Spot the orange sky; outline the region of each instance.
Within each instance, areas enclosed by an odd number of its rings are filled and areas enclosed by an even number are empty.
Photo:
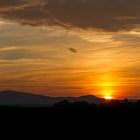
[[[140,15],[137,7],[140,3],[136,0],[131,1],[129,0],[127,4],[122,1],[108,0],[109,3],[105,3],[105,0],[94,1],[88,0],[83,1],[81,0],[73,1],[63,0],[65,1],[55,0],[34,0],[30,1],[24,0],[21,2],[14,0],[10,4],[3,0],[0,3],[0,78],[0,90],[5,90],[9,89],[29,92],[33,92],[39,94],[54,96],[77,96],[90,94],[102,97],[107,96],[111,96],[114,98],[140,98],[140,33],[139,27],[140,23]]]

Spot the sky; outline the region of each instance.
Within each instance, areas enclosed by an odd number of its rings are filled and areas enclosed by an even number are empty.
[[[28,92],[32,92],[38,94],[53,96],[79,96],[88,94],[98,96],[98,97],[111,96],[114,98],[140,98],[140,16],[140,0],[0,0],[0,90],[15,90]]]

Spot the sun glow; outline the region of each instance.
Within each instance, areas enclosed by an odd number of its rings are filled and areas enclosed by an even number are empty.
[[[115,92],[117,84],[115,80],[114,82],[114,77],[113,79],[114,76],[110,74],[111,75],[103,75],[100,80],[99,85],[100,93],[103,98],[107,100],[110,100],[114,98],[116,92]]]
[[[113,90],[109,89],[105,89],[104,91],[103,89],[102,95],[103,93],[103,98],[109,100],[113,99],[112,93],[113,95]]]
[[[104,98],[104,99],[109,100],[113,99],[113,97],[109,95],[105,95]]]

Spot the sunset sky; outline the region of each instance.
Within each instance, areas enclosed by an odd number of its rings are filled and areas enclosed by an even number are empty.
[[[140,0],[0,0],[0,90],[14,90],[23,91],[52,96],[77,96],[90,94],[101,97],[107,96],[111,96],[114,98],[140,98]]]

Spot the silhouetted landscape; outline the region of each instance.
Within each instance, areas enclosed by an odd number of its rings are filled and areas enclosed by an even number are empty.
[[[110,136],[110,133],[118,136],[123,134],[127,137],[129,134],[134,135],[133,131],[135,128],[135,133],[137,133],[135,125],[139,127],[140,107],[140,100],[136,100],[132,102],[127,99],[119,100],[109,100],[109,101],[92,96],[70,97],[52,97],[36,95],[22,92],[8,91],[2,91],[0,94],[0,113],[1,119],[4,118],[10,123],[13,121],[13,123],[19,121],[19,125],[28,125],[29,129],[37,129],[39,132],[42,125],[46,128],[40,131],[44,131],[47,129],[48,134],[47,138],[50,137],[54,139],[55,135],[49,135],[50,132],[59,132],[59,138],[65,137],[60,132],[62,132],[72,137],[76,134],[80,139],[85,138],[87,139],[96,137],[98,133],[106,134],[103,136]],[[43,133],[46,134],[46,132]],[[14,125],[16,124],[11,124]]]
[[[0,105],[3,106],[9,106],[26,107],[45,107],[52,106],[57,103],[59,103],[65,100],[69,101],[70,103],[79,102],[83,102],[99,104],[104,102],[104,99],[96,97],[96,96],[89,95],[85,96],[75,97],[53,97],[38,95],[36,95],[32,93],[28,93],[13,91],[8,90],[6,91],[1,91],[0,94]]]
[[[49,109],[47,108],[54,109],[58,109],[63,110],[71,108],[72,110],[75,109],[84,109],[86,108],[88,110],[105,110],[107,109],[112,110],[110,109],[119,110],[123,110],[127,111],[129,109],[138,109],[139,111],[140,104],[140,100],[127,100],[129,99],[117,100],[114,99],[110,100],[106,100],[102,98],[99,98],[95,96],[91,95],[75,97],[53,97],[40,95],[36,95],[32,93],[19,92],[17,91],[5,90],[7,91],[1,91],[0,94],[0,105],[1,107],[22,108],[44,108]]]
[[[1,91],[0,94],[0,107],[1,109],[5,108],[10,109],[31,109],[35,110],[35,109],[39,110],[43,110],[42,109],[46,111],[50,110],[55,112],[56,111],[62,111],[66,112],[71,111],[79,111],[84,113],[84,111],[88,112],[111,112],[118,111],[123,113],[125,112],[134,111],[139,112],[140,110],[140,100],[132,100],[132,101],[127,99],[119,100],[111,99],[113,100],[106,100],[102,98],[99,98],[95,96],[91,95],[76,97],[52,97],[32,94],[30,93],[21,92],[6,90],[8,91]]]

